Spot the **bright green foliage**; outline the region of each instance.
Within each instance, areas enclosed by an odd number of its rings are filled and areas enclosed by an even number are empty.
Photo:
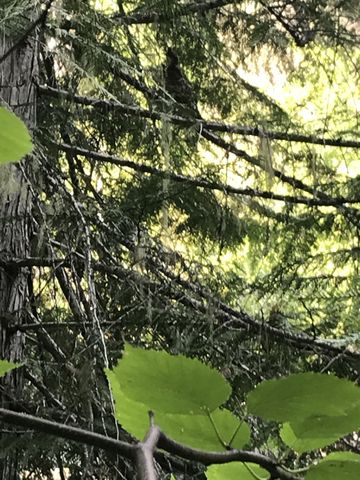
[[[159,425],[170,437],[179,442],[198,449],[213,451],[222,451],[226,446],[241,449],[249,442],[250,436],[250,430],[247,424],[243,423],[229,411],[218,409],[211,413],[212,422],[208,415],[160,415],[157,421]]]
[[[6,360],[0,360],[0,377],[4,376],[6,374],[12,370],[22,365],[20,364],[16,364],[12,362],[10,362]]]
[[[282,427],[280,431],[280,436],[284,443],[297,452],[301,454],[302,453],[316,449],[330,444],[340,436],[324,437],[319,434],[317,434],[312,437],[305,436],[305,435],[300,438],[295,434],[290,423],[285,423]]]
[[[297,436],[300,433],[295,434],[293,428],[294,428],[293,424],[285,423],[282,427],[280,431],[280,436],[284,443],[294,450],[300,454],[309,451],[326,446],[332,443],[342,435],[335,434],[331,436],[327,436],[323,435],[319,432],[314,432],[307,434],[306,431],[303,435]],[[316,421],[314,425],[317,425]]]
[[[3,107],[0,107],[0,164],[4,163],[20,161],[23,157],[31,152],[32,146],[30,135],[24,123],[12,113]]]
[[[148,411],[155,411],[155,423],[169,436],[180,443],[205,450],[219,451],[230,447],[241,449],[250,441],[250,431],[248,425],[239,421],[231,412],[217,408],[226,400],[230,392],[227,384],[220,374],[196,360],[151,350],[144,350],[126,345],[124,357],[113,370],[106,370],[116,404],[116,417],[124,428],[138,438],[143,438],[149,427]],[[249,413],[271,420],[286,422],[281,429],[281,438],[289,446],[300,453],[323,447],[360,427],[360,390],[354,383],[330,375],[307,373],[291,375],[283,379],[264,381],[249,394],[247,405]],[[360,473],[358,456],[329,457],[317,466],[312,468],[306,478],[321,479],[333,471],[344,469],[347,478],[352,479],[354,472]],[[252,467],[239,463],[213,466],[207,470],[208,479],[213,480],[220,478],[253,478]],[[260,478],[268,478],[266,473],[258,467],[253,471]],[[220,403],[215,405],[216,397]]]
[[[196,448],[218,451],[224,449],[224,444],[230,444],[230,440],[235,436],[231,444],[232,448],[242,448],[249,441],[250,433],[248,425],[240,422],[233,414],[226,410],[220,410],[218,409],[211,413],[213,424],[210,419],[209,415],[177,414],[164,414],[161,410],[155,412],[155,421],[163,430],[167,434],[172,438],[177,441]],[[152,406],[147,402],[146,393],[139,397],[138,402],[128,398],[120,387],[120,381],[117,376],[113,371],[109,370],[106,372],[110,383],[116,405],[116,415],[119,422],[125,429],[133,434],[137,438],[142,439],[149,427],[149,418],[148,413]],[[223,444],[220,440],[215,431],[214,424]]]
[[[335,452],[329,454],[326,458],[320,461],[319,464],[312,466],[306,476],[306,480],[359,480],[360,464],[360,456],[350,452]]]
[[[349,409],[344,415],[336,416],[317,415],[311,416],[299,421],[293,421],[284,425],[281,434],[282,440],[293,449],[301,453],[323,447],[328,445],[347,434],[358,429],[360,425],[360,403],[354,407]]]
[[[154,412],[171,413],[180,413],[204,414],[207,410],[212,411],[227,400],[231,391],[231,387],[217,371],[206,366],[198,360],[187,358],[181,355],[172,356],[163,351],[143,350],[126,345],[123,359],[113,370],[120,382],[121,389],[129,399],[136,401],[144,401]]]
[[[254,479],[263,480],[268,479],[270,476],[268,472],[255,464],[249,463],[244,464],[244,463],[235,462],[230,464],[220,465],[214,465],[209,467],[206,472],[208,480],[225,480],[223,479],[232,480],[256,480]]]
[[[143,439],[149,427],[149,406],[143,403],[144,398],[139,396],[139,401],[132,400],[125,396],[123,391],[120,387],[120,378],[118,378],[117,373],[110,370],[106,370],[106,374],[110,384],[115,403],[116,418],[123,428],[130,432],[134,436],[139,439]],[[157,414],[156,416],[156,422],[157,420]]]
[[[281,439],[289,446],[300,453],[323,447],[332,443],[336,440],[360,427],[360,389],[353,383],[334,376],[310,373],[292,375],[278,380],[266,381],[257,386],[248,396],[248,406],[249,412],[267,419],[286,423],[281,430]]]
[[[360,389],[352,382],[329,375],[309,373],[291,375],[284,378],[262,382],[249,394],[247,401],[249,412],[267,419],[283,422],[288,421],[293,422],[313,416],[338,416],[345,415],[353,407],[360,403]]]
[[[180,356],[172,356],[166,353],[140,349],[126,345],[124,357],[114,369],[106,371],[116,403],[116,415],[121,425],[138,438],[143,438],[149,426],[148,411],[155,411],[155,422],[173,439],[190,446],[207,450],[222,450],[227,447],[242,448],[250,441],[250,431],[248,425],[243,423],[229,411],[217,408],[228,399],[230,391],[228,384],[219,373],[196,360]]]

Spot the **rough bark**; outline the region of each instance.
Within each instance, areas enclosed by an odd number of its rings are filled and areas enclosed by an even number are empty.
[[[29,232],[31,219],[32,195],[28,179],[32,168],[32,162],[31,158],[26,158],[19,164],[0,165],[0,256],[4,261],[16,257],[26,257],[29,253]],[[26,123],[29,129],[33,131],[36,121],[36,93],[33,79],[37,72],[37,44],[36,37],[33,32],[30,37],[16,47],[12,53],[0,63],[0,94],[3,105],[11,110]],[[23,359],[24,335],[21,331],[11,328],[14,323],[20,324],[24,322],[28,300],[28,284],[30,272],[28,268],[0,268],[0,358],[18,362]],[[0,398],[1,405],[9,407],[15,399],[21,398],[22,380],[21,370],[16,370],[4,378],[1,383]],[[0,460],[0,480],[14,480],[18,477],[19,471],[18,465],[19,453],[13,447],[8,455]],[[3,37],[0,46],[0,57],[17,41],[10,37]],[[3,445],[7,443],[6,437],[1,439]]]

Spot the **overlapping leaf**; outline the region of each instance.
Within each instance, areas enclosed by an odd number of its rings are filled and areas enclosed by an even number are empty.
[[[337,435],[326,436],[319,433],[318,435],[309,437],[305,434],[298,437],[295,433],[290,423],[285,423],[282,427],[280,431],[280,436],[284,443],[297,452],[301,454],[305,452],[321,448],[328,445],[332,443],[340,437]]]
[[[360,476],[360,456],[350,452],[335,452],[330,454],[316,465],[312,466],[306,476],[306,480],[358,480]]]
[[[4,376],[4,375],[12,370],[21,366],[21,364],[17,364],[6,360],[0,360],[0,377]]]
[[[269,420],[274,420],[285,423],[281,431],[281,438],[289,446],[300,453],[323,447],[330,444],[345,435],[360,428],[360,389],[352,382],[329,375],[310,373],[302,373],[277,380],[265,381],[248,395],[248,407],[250,412]]]
[[[116,418],[123,428],[139,440],[143,439],[149,427],[149,407],[140,401],[137,402],[126,397],[120,387],[120,383],[118,377],[112,370],[109,369],[105,371],[110,384],[115,403],[115,408]],[[144,395],[144,400],[146,396]]]
[[[167,414],[160,411],[155,413],[155,421],[165,433],[173,439],[186,445],[196,448],[219,451],[224,449],[224,444],[230,444],[234,448],[243,448],[250,438],[250,431],[248,425],[244,423],[241,424],[239,419],[228,411],[216,409],[211,415],[212,423],[208,415],[178,414]],[[138,439],[142,439],[149,427],[149,417],[148,413],[150,408],[146,401],[146,395],[144,395],[144,402],[137,402],[128,398],[122,391],[116,375],[111,370],[107,370],[107,374],[112,390],[116,405],[116,416],[118,421],[124,428]]]
[[[281,430],[281,437],[285,443],[298,452],[301,453],[323,447],[328,445],[347,434],[360,428],[360,403],[354,407],[349,409],[344,415],[331,417],[320,415],[307,417],[305,420],[300,419],[296,422],[286,423]]]
[[[247,403],[249,412],[268,420],[296,422],[311,416],[337,416],[346,415],[349,410],[360,403],[360,389],[353,383],[347,380],[340,379],[335,376],[315,373],[301,373],[279,379],[261,382],[249,395]]]
[[[170,355],[163,351],[145,350],[126,345],[125,351],[122,359],[116,367],[112,370],[118,379],[121,389],[125,396],[134,401],[144,401],[155,413],[198,414],[204,414],[207,410],[211,411],[224,403],[228,398],[231,392],[230,386],[220,373],[195,359],[190,359],[181,355],[175,356]]]
[[[5,163],[18,161],[31,152],[32,148],[31,138],[24,123],[12,113],[3,107],[0,107],[0,164]]]
[[[231,388],[219,373],[196,360],[180,356],[172,356],[166,353],[140,349],[126,345],[124,357],[114,369],[106,372],[116,404],[116,416],[122,426],[139,439],[143,438],[149,427],[148,411],[155,411],[155,421],[165,433],[175,440],[189,446],[206,450],[222,450],[231,444],[231,448],[243,448],[250,438],[250,431],[248,426],[227,410],[217,409],[228,397]]]
[[[192,447],[204,450],[220,451],[225,449],[226,445],[236,448],[241,449],[249,442],[250,436],[250,430],[247,424],[243,423],[229,411],[217,409],[211,414],[212,422],[208,415],[172,415],[174,414],[161,415],[157,418],[157,422],[163,431],[173,439],[179,442]]]
[[[208,480],[256,480],[264,480],[269,479],[270,475],[267,471],[255,464],[247,463],[234,462],[229,464],[219,465],[213,465],[208,468],[206,474]]]

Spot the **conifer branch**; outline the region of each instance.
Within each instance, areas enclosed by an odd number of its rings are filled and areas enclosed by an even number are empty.
[[[350,350],[345,347],[340,347],[330,343],[327,339],[315,338],[305,333],[297,333],[291,330],[274,327],[265,322],[261,322],[251,317],[246,313],[228,306],[218,298],[212,297],[212,301],[217,307],[214,313],[220,324],[229,321],[243,329],[248,329],[257,334],[264,333],[278,340],[291,345],[301,350],[310,351],[319,350],[326,354],[339,355],[349,359],[360,360],[360,352]],[[204,290],[202,285],[185,280],[166,269],[156,260],[149,258],[147,262],[154,272],[161,274],[169,280],[169,285],[152,282],[143,276],[135,278],[135,274],[119,265],[108,265],[102,262],[94,262],[93,266],[94,270],[103,273],[114,275],[121,279],[126,278],[127,282],[133,276],[133,280],[138,281],[155,293],[161,288],[164,294],[190,308],[206,313],[207,309],[196,297],[209,301],[209,292]],[[52,258],[29,257],[25,258],[14,258],[0,261],[0,268],[19,268],[35,266],[35,267],[66,268],[71,266],[71,260],[64,258]],[[185,295],[184,291],[192,293]],[[181,288],[176,290],[175,285]],[[13,328],[17,328],[14,323]]]
[[[166,12],[158,13],[154,11],[141,13],[135,11],[126,15],[122,13],[114,15],[113,18],[117,20],[121,23],[124,23],[128,25],[140,24],[159,23],[176,19],[180,17],[192,15],[198,13],[203,14],[209,11],[228,5],[233,5],[240,2],[237,0],[209,0],[211,1],[196,2],[177,7],[173,12]]]
[[[197,187],[220,192],[227,194],[261,198],[280,201],[293,204],[301,204],[309,206],[341,206],[347,204],[355,204],[360,203],[360,199],[352,199],[339,197],[337,198],[331,198],[327,196],[322,198],[311,198],[277,194],[269,191],[265,191],[249,188],[238,188],[218,182],[172,173],[146,165],[137,163],[130,160],[120,158],[113,155],[109,155],[62,143],[52,142],[53,145],[64,151],[94,159],[98,161],[129,168],[137,172],[146,173],[164,178],[168,178],[174,182],[188,184]],[[288,177],[281,173],[280,180],[288,179],[288,183],[297,188],[302,188],[303,183],[295,179],[290,181]],[[312,193],[311,188],[307,186],[306,191]],[[236,148],[237,153],[241,152]],[[223,146],[222,142],[218,145]]]
[[[92,98],[73,94],[64,90],[58,89],[45,85],[39,85],[38,88],[40,93],[56,98],[61,98],[70,100],[78,104],[103,109],[106,111],[118,111],[122,113],[148,119],[159,120],[165,119],[176,125],[182,126],[185,128],[194,125],[199,125],[207,130],[211,132],[228,133],[237,134],[246,136],[265,137],[271,140],[281,140],[289,142],[312,144],[316,145],[360,149],[360,141],[354,140],[345,140],[341,138],[330,138],[286,132],[279,132],[271,131],[257,127],[245,126],[212,121],[207,121],[200,119],[187,118],[177,115],[144,109],[135,105],[127,105],[120,102],[108,100]]]

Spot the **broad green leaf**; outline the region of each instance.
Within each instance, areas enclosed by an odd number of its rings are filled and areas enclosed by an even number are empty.
[[[305,478],[307,480],[358,480],[360,477],[360,455],[349,452],[335,452],[329,454],[326,458],[322,460],[317,464],[311,467]]]
[[[340,416],[346,414],[346,412],[360,403],[360,389],[352,382],[329,375],[314,373],[302,373],[275,380],[265,381],[258,385],[253,391],[249,393],[247,403],[249,412],[267,419],[282,422],[298,422],[308,417],[317,416]]]
[[[360,429],[360,404],[350,409],[343,415],[334,417],[319,415],[306,418],[297,422],[292,422],[285,429],[285,435],[281,437],[285,443],[300,453],[329,445],[345,435]]]
[[[254,480],[259,479],[264,480],[269,479],[270,475],[267,471],[255,464],[251,463],[246,463],[234,462],[228,464],[214,465],[210,466],[206,471],[207,480]]]
[[[17,117],[13,113],[2,107],[0,107],[0,164],[4,163],[20,161],[23,157],[31,152],[32,146],[30,135],[24,123]]]
[[[0,360],[0,377],[4,376],[4,375],[12,370],[21,366],[21,364],[17,364],[12,362],[8,362],[7,360]]]
[[[134,401],[145,403],[157,414],[163,413],[196,414],[205,414],[207,409],[211,411],[215,409],[227,400],[231,392],[230,386],[219,372],[205,365],[198,360],[184,357],[180,355],[174,356],[162,351],[146,350],[126,345],[123,357],[116,367],[112,370],[118,381],[125,396]]]
[[[166,434],[175,440],[179,442],[198,449],[214,451],[221,451],[225,449],[218,436],[210,419],[207,415],[181,415],[169,414],[155,416],[155,421]],[[222,410],[218,409],[211,413],[213,422],[221,439],[225,444],[229,444],[235,432],[237,432],[231,446],[238,449],[243,448],[245,444],[249,442],[250,436],[250,429],[246,423],[240,424],[240,420],[227,410]]]
[[[140,402],[136,402],[129,399],[123,394],[117,377],[114,372],[107,368],[106,373],[107,377],[110,384],[115,403],[115,412],[117,421],[122,425],[122,427],[138,439],[142,440],[149,428],[150,423],[149,420],[149,407]]]
[[[204,415],[164,414],[155,412],[155,421],[166,434],[177,441],[196,448],[207,450],[222,451],[224,447],[217,436],[212,423],[208,415]],[[110,384],[115,403],[116,417],[120,424],[129,432],[137,438],[142,440],[149,427],[149,417],[148,413],[151,408],[150,405],[145,402],[135,402],[124,395],[117,377],[111,370],[107,370],[106,374]],[[231,446],[238,449],[243,448],[250,438],[250,429],[246,423],[240,424],[240,420],[227,410],[221,410],[217,409],[211,414],[213,422],[216,426],[217,431],[224,443],[229,444],[234,436]],[[143,399],[146,401],[146,395]]]
[[[360,405],[359,403],[345,412],[344,415],[331,417],[329,416],[319,415],[310,417],[298,422],[291,422],[292,427],[296,435],[300,438],[306,436],[309,438],[315,438],[321,436],[335,436],[338,438],[352,432],[352,431],[360,429]]]
[[[319,434],[317,437],[312,437],[310,438],[305,435],[300,438],[296,436],[292,428],[292,425],[286,422],[282,427],[280,431],[280,435],[283,442],[295,451],[301,454],[305,452],[321,448],[330,444],[337,440],[339,438],[338,436],[324,437]]]

